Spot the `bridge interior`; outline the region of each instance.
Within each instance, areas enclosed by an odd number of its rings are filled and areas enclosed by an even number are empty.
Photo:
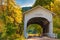
[[[35,17],[33,18],[32,18],[28,21],[27,26],[27,27],[31,24],[36,24],[40,25],[43,31],[42,32],[42,36],[47,36],[46,32],[47,34],[49,31],[49,21],[45,18],[39,17]]]

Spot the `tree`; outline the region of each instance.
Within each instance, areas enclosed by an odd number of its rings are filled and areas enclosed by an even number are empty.
[[[22,24],[22,11],[21,11],[22,10],[21,7],[17,5],[15,2],[15,0],[5,0],[3,1],[5,3],[0,5],[0,19],[1,19],[1,21],[0,24],[4,25],[4,27],[2,26],[2,28],[1,29],[3,29],[2,31],[3,31],[2,33],[2,35],[0,36],[0,39],[2,39],[2,40],[4,39],[5,40],[6,39],[7,40],[8,38],[10,38],[14,36],[14,38],[11,39],[14,39],[15,38],[18,31],[18,35],[20,35],[20,31],[23,29],[20,30],[21,27],[20,25]],[[3,37],[1,36],[4,35]],[[2,3],[2,1],[1,2]],[[6,30],[4,31],[4,30]],[[12,36],[12,35],[14,35]],[[5,28],[5,29],[4,29]],[[2,38],[3,38],[3,39]]]
[[[60,16],[60,0],[55,0],[54,3],[54,11],[52,12],[54,12],[58,15]]]
[[[52,2],[54,1],[52,0],[36,0],[35,4],[33,6],[41,5],[42,6],[48,5]]]

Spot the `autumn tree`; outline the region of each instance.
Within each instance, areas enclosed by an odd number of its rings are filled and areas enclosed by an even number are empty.
[[[15,0],[5,0],[3,2],[1,1],[0,9],[1,11],[0,11],[0,19],[1,19],[1,22],[0,23],[2,28],[1,29],[3,28],[3,30],[5,30],[5,31],[3,31],[3,33],[2,34],[4,35],[3,37],[1,36],[3,38],[7,39],[8,37],[10,37],[10,36],[13,37],[14,36],[14,37],[18,37],[20,34],[23,34],[21,33],[22,13],[21,11],[22,10],[21,7],[16,4]],[[3,25],[5,26],[3,27]],[[13,40],[14,38],[12,38]],[[2,19],[3,16],[3,19]],[[1,6],[3,6],[1,7]],[[12,35],[14,35],[12,36]],[[19,35],[17,36],[17,35]],[[2,4],[3,3],[3,4]],[[5,29],[4,29],[5,28]],[[23,31],[23,30],[22,30]],[[7,36],[8,35],[8,36]],[[5,37],[6,37],[6,38]]]
[[[54,12],[58,15],[60,16],[60,11],[59,13],[60,9],[60,0],[55,0],[54,3]]]

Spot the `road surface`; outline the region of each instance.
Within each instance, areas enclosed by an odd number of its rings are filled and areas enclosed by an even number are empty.
[[[42,38],[38,37],[31,37],[33,38],[29,38],[25,40],[59,40],[57,39],[46,37],[40,37]]]

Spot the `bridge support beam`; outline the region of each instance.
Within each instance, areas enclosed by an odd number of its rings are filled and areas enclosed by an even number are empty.
[[[27,38],[28,38],[27,27],[27,22],[24,22],[24,37]]]
[[[51,20],[49,26],[49,31],[48,36],[52,38],[55,38],[56,36],[53,32],[53,22]]]

